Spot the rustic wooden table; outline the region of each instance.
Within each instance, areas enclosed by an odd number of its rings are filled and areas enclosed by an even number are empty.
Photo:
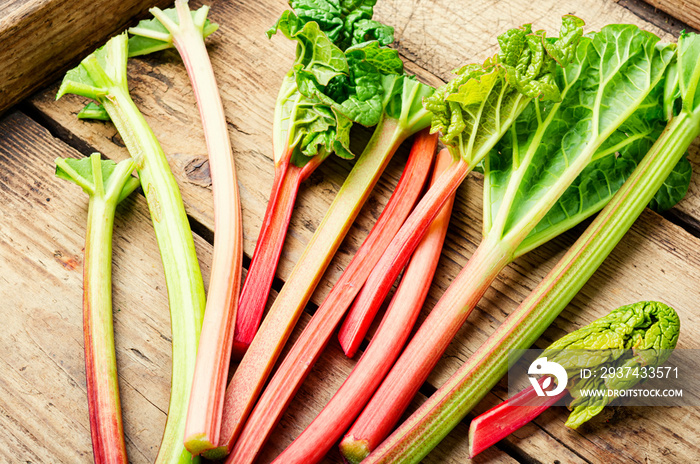
[[[57,82],[14,107],[0,119],[0,307],[3,334],[0,341],[0,461],[31,463],[88,463],[92,458],[85,389],[81,310],[82,250],[88,199],[77,187],[55,178],[53,160],[59,156],[83,157],[96,150],[117,161],[128,155],[113,125],[75,119],[84,100],[73,96],[54,101]],[[170,359],[169,316],[162,270],[144,197],[136,194],[118,209],[114,242],[114,298],[117,353],[128,452],[132,463],[153,462],[164,425],[169,393]],[[637,2],[594,0],[487,1],[483,0],[379,0],[377,18],[396,27],[397,43],[409,72],[436,86],[450,78],[449,71],[467,62],[479,61],[495,51],[496,33],[525,22],[556,31],[562,14],[572,13],[584,18],[590,31],[612,22],[634,23],[672,41],[684,25]],[[286,7],[284,1],[246,2],[213,1],[210,17],[222,27],[208,42],[224,101],[238,171],[244,217],[245,253],[251,256],[272,181],[271,124],[277,88],[293,57],[294,45],[280,36],[269,41],[263,33]],[[687,198],[662,217],[647,209],[610,257],[537,344],[542,346],[621,305],[646,298],[663,301],[678,309],[683,326],[678,347],[700,349],[700,287],[700,182],[695,174]],[[556,407],[479,457],[477,462],[520,463],[688,463],[700,460],[700,411],[696,408],[610,408],[576,432],[563,427],[567,412]],[[129,62],[131,93],[161,142],[180,185],[191,221],[206,284],[214,236],[210,182],[199,116],[185,71],[176,53],[172,51]],[[467,322],[421,392],[429,395],[471,354],[533,288],[580,233],[580,227],[515,261],[502,273]],[[307,425],[343,381],[355,362],[344,357],[335,339],[310,375],[275,432],[261,462],[270,461]],[[350,163],[330,158],[303,186],[278,272],[277,290],[286,278],[350,168]],[[481,228],[481,179],[473,175],[460,190],[441,262],[426,307],[427,311],[477,247]],[[323,299],[375,221],[399,177],[407,152],[405,146],[390,164],[314,294],[309,312]],[[467,460],[467,424],[463,423],[425,461],[464,464]],[[502,383],[478,406],[479,413],[505,396]],[[356,129],[354,144],[358,153],[369,132]],[[700,155],[697,143],[689,155],[697,171]],[[327,462],[341,462],[335,450]],[[299,326],[310,319],[306,312]]]

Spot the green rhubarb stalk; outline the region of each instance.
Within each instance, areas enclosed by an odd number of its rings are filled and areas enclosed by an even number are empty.
[[[581,391],[624,391],[636,385],[644,377],[637,375],[581,378],[582,368],[600,372],[601,368],[622,373],[640,372],[639,368],[652,368],[662,365],[670,356],[677,343],[680,330],[680,320],[674,309],[660,302],[644,301],[623,306],[554,342],[538,358],[544,362],[556,363],[567,371],[568,383],[560,394],[543,398],[533,394],[533,386],[492,408],[471,421],[469,431],[470,458],[512,433],[535,418],[568,392],[574,398],[569,404],[570,413],[565,426],[575,429],[598,414],[618,396],[597,397],[581,395]],[[540,380],[540,390],[555,383],[545,377]]]
[[[396,306],[402,310],[390,312],[396,317],[383,320],[374,338],[347,379],[329,402],[314,420],[274,462],[280,464],[309,464],[320,462],[342,435],[362,409],[382,380],[399,354],[411,331],[426,298],[439,260],[450,218],[454,199],[454,194],[444,206],[431,225],[428,232],[414,253],[405,271],[400,284],[390,303],[390,308]],[[451,155],[444,148],[437,158],[431,180],[435,182],[452,161]],[[375,339],[381,342],[374,343]]]
[[[129,56],[141,55],[152,50],[158,41],[175,47],[182,58],[188,73],[200,111],[209,157],[214,202],[215,234],[211,276],[189,403],[188,415],[185,431],[185,446],[193,455],[218,444],[223,401],[229,367],[242,269],[242,222],[237,180],[224,111],[213,71],[203,38],[218,27],[206,20],[209,8],[204,6],[192,13],[186,1],[176,0],[174,9],[163,11],[156,7],[150,10],[156,19],[142,21],[128,32],[135,35],[129,42]]]
[[[343,315],[343,311],[338,310],[338,303],[344,298],[352,299],[357,292],[352,290],[361,286],[380,254],[393,237],[414,205],[421,192],[434,158],[437,145],[437,136],[430,134],[427,128],[417,134],[403,174],[384,210],[372,230],[323,303],[317,310],[286,356],[266,387],[247,421],[235,446],[232,461],[238,462],[244,459],[240,455],[253,456],[260,451],[297,391],[324,349]]]
[[[485,158],[533,99],[557,101],[561,95],[554,79],[555,70],[560,66],[565,66],[571,58],[581,35],[583,22],[572,16],[563,16],[559,40],[545,39],[544,31],[533,32],[529,25],[510,30],[498,37],[500,52],[480,65],[467,65],[458,70],[454,80],[438,89],[424,104],[433,113],[432,130],[443,132],[443,140],[452,153],[454,162],[437,183],[430,188],[385,251],[358,295],[340,330],[339,340],[347,356],[353,356],[366,334],[375,315],[405,264],[439,210],[470,172]]]
[[[512,126],[497,148],[484,159],[484,238],[467,265],[452,283],[408,345],[370,402],[341,443],[343,453],[352,463],[361,460],[388,435],[463,323],[502,268],[514,259],[567,230],[601,209],[618,189],[653,142],[662,125],[663,111],[660,101],[663,96],[665,71],[675,55],[673,45],[658,45],[658,37],[629,25],[612,25],[589,37],[583,37],[568,66],[556,69],[555,79],[563,96],[559,102],[533,101]]]
[[[680,112],[671,119],[661,135],[615,195],[571,248],[529,296],[479,348],[470,359],[405,422],[366,459],[365,463],[417,463],[446,436],[487,393],[507,371],[508,363],[505,353],[530,347],[580,290],[622,238],[653,198],[661,207],[670,207],[684,195],[685,191],[681,186],[688,183],[679,180],[688,169],[682,167],[685,152],[700,132],[700,36],[694,34],[682,34],[678,42],[677,65],[669,68],[666,85],[665,107],[671,115],[677,95],[683,100]]]
[[[78,184],[89,196],[88,222],[85,242],[83,268],[83,317],[87,391],[94,460],[96,464],[128,464],[125,445],[118,384],[112,313],[112,275],[111,271],[113,223],[117,204],[131,194],[139,185],[139,181],[130,175],[135,168],[133,160],[123,161],[117,165],[112,161],[102,161],[98,152],[88,158],[80,159],[56,159],[56,176]]]
[[[205,303],[205,292],[188,220],[177,184],[158,141],[129,95],[126,72],[128,42],[126,34],[120,34],[82,61],[80,65],[67,73],[58,92],[57,99],[68,92],[93,99],[102,105],[117,128],[135,163],[148,204],[161,254],[170,304],[173,352],[171,392],[166,427],[156,463],[179,463],[192,462],[193,458],[183,445],[185,421]]]

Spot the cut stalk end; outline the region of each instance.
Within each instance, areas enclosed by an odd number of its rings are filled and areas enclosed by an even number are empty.
[[[185,447],[191,454],[196,455],[202,454],[203,452],[212,449],[217,445],[212,444],[208,437],[203,433],[196,433],[198,434],[193,434],[185,438]]]
[[[341,442],[339,446],[341,454],[346,462],[353,464],[358,464],[366,458],[370,454],[370,450],[368,440],[357,440],[352,437],[345,437]]]

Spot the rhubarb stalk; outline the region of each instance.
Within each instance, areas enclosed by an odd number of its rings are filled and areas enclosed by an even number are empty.
[[[280,164],[275,164],[275,175],[273,187],[264,217],[256,246],[239,302],[239,307],[247,309],[237,317],[232,355],[233,359],[241,359],[252,341],[259,327],[280,256],[300,185],[315,169],[323,159],[314,156],[303,168],[290,163],[289,157],[284,157]]]
[[[259,452],[326,345],[344,313],[336,307],[346,308],[349,303],[338,305],[343,299],[351,301],[383,250],[393,237],[417,200],[431,167],[437,145],[437,137],[430,134],[427,128],[417,134],[404,172],[386,207],[370,233],[324,302],[315,313],[268,384],[247,421],[234,448],[231,460],[235,462],[249,462]]]
[[[242,228],[241,211],[235,170],[224,111],[212,67],[204,42],[205,31],[215,27],[207,21],[208,7],[204,6],[195,12],[189,11],[187,0],[176,0],[174,9],[163,11],[156,7],[150,10],[155,19],[141,22],[129,32],[139,38],[130,44],[130,56],[142,54],[138,47],[147,38],[173,44],[182,58],[192,85],[202,121],[209,157],[214,202],[215,234],[211,277],[189,404],[184,446],[194,455],[218,443],[223,402],[228,372],[242,269]],[[161,32],[164,27],[168,33]]]
[[[665,71],[674,57],[673,45],[658,45],[659,38],[634,27],[612,25],[589,37],[583,37],[567,68],[556,68],[555,78],[561,89],[561,101],[553,103],[534,101],[510,129],[499,145],[484,161],[484,238],[465,268],[461,271],[419,329],[370,402],[341,443],[343,453],[350,462],[359,462],[386,437],[485,291],[504,266],[514,259],[575,225],[601,209],[643,156],[658,132],[663,120],[663,114],[658,103],[663,96]],[[625,73],[628,66],[640,71],[631,81]],[[587,76],[595,71],[599,79],[592,83]],[[621,88],[625,88],[625,100],[617,99]]]
[[[117,165],[112,161],[101,161],[100,153],[94,153],[88,159],[56,159],[56,176],[78,184],[89,196],[88,222],[85,242],[83,268],[83,314],[86,379],[94,462],[98,464],[128,464],[125,445],[118,383],[112,314],[112,275],[111,271],[113,223],[117,205],[139,186],[138,180],[130,175],[135,167],[133,160],[125,160]]]
[[[550,407],[568,395],[567,390],[553,396],[539,397],[533,387],[529,387],[505,401],[495,406],[471,421],[469,431],[469,442],[470,458],[472,458],[533,420]],[[545,376],[539,382],[541,386],[544,382]]]
[[[281,464],[312,464],[320,461],[338,440],[360,412],[392,365],[408,337],[422,307],[439,260],[451,213],[454,195],[443,207],[418,247],[405,271],[398,289],[391,301],[390,307],[401,308],[401,311],[392,311],[393,318],[382,321],[374,338],[382,343],[372,341],[352,372],[328,404],[302,433],[274,462]],[[437,158],[433,174],[433,183],[451,163],[451,155],[444,149]]]
[[[125,33],[112,38],[101,48],[84,59],[78,67],[68,72],[61,85],[57,98],[69,92],[94,99],[102,105],[115,125],[135,163],[150,211],[163,263],[170,307],[173,352],[171,394],[165,431],[156,463],[190,463],[193,458],[183,445],[185,421],[205,303],[205,292],[191,231],[178,186],[168,164],[167,159],[155,136],[129,95],[126,73],[128,40]]]
[[[348,70],[342,51],[329,39],[315,22],[305,23],[288,11],[268,33],[269,37],[279,30],[288,38],[297,42],[297,56],[292,68],[285,76],[277,96],[273,124],[273,147],[275,171],[273,187],[239,303],[239,317],[235,326],[233,357],[239,360],[243,357],[258,330],[278,264],[300,184],[333,152],[344,158],[352,158],[349,148],[349,130],[352,123],[343,116],[332,111],[330,107],[308,97],[300,92],[296,73],[305,72],[313,76],[316,81],[326,86],[334,77],[347,74]]]
[[[509,361],[503,354],[513,350],[526,349],[534,343],[580,290],[618,243],[666,181],[676,182],[669,176],[683,159],[687,149],[700,133],[700,36],[693,34],[682,34],[678,43],[678,64],[670,67],[666,83],[665,107],[670,116],[678,95],[683,99],[680,113],[672,117],[662,134],[623,185],[581,236],[544,279],[523,302],[476,351],[468,361],[405,422],[366,459],[366,464],[401,462],[407,464],[420,462],[466,415],[490,390],[507,371]],[[672,206],[677,197],[665,205]]]

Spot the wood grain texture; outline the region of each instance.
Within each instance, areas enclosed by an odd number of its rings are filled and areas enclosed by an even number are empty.
[[[277,88],[293,57],[293,45],[277,36],[268,42],[263,33],[286,6],[281,0],[267,1],[264,7],[245,2],[212,2],[211,18],[222,27],[209,41],[213,64],[221,87],[238,171],[244,217],[245,251],[251,256],[272,181],[271,142],[272,115]],[[574,13],[586,19],[590,31],[612,22],[632,22],[660,35],[664,41],[674,38],[662,28],[649,23],[615,2],[599,0],[545,0],[538,2],[509,1],[379,0],[376,17],[396,27],[399,49],[410,71],[426,82],[437,85],[449,78],[449,71],[467,62],[478,61],[495,51],[495,33],[524,22],[533,22],[535,27],[557,31],[561,14]],[[659,299],[676,307],[684,323],[679,347],[697,348],[700,335],[695,307],[700,295],[696,283],[700,273],[700,240],[648,210],[595,276],[538,343],[542,346],[623,304],[642,299]],[[700,418],[697,410],[655,408],[615,409],[575,433],[564,429],[565,411],[554,409],[508,439],[505,445],[520,462],[692,462],[700,452]],[[172,51],[129,62],[131,92],[163,145],[183,193],[189,215],[206,231],[214,229],[203,136],[191,88],[177,54]],[[577,235],[581,227],[516,261],[501,274],[457,337],[428,382],[438,387],[486,338],[542,278]],[[71,96],[54,103],[55,85],[31,99],[32,113],[57,134],[86,153],[95,148],[116,161],[128,156],[114,128],[108,124],[78,121],[75,117],[85,100]],[[286,278],[351,166],[331,158],[303,185],[278,272],[279,279]],[[460,190],[439,269],[426,306],[426,313],[476,248],[481,234],[481,180],[473,175]],[[326,352],[283,420],[265,457],[269,459],[295,435],[295,428],[308,422],[341,382],[352,362],[341,358],[335,344]],[[396,182],[407,154],[404,148],[391,163],[311,300],[319,305],[378,216]],[[467,462],[462,453],[467,438],[463,425],[430,456],[438,462]],[[673,210],[677,217],[700,218],[700,188],[695,176],[688,197]],[[481,412],[505,395],[501,384],[476,410]],[[354,130],[354,149],[358,152],[369,131]],[[700,164],[697,145],[689,152],[695,168]],[[682,422],[682,439],[673,436]]]
[[[671,16],[680,20],[696,29],[700,29],[700,1],[696,0],[644,0],[649,4],[667,13]]]
[[[75,64],[76,58],[84,56],[111,35],[122,30],[137,17],[142,17],[150,6],[166,6],[172,2],[167,0],[9,0],[0,5],[0,70],[0,114],[39,88],[56,79],[71,64]]]

